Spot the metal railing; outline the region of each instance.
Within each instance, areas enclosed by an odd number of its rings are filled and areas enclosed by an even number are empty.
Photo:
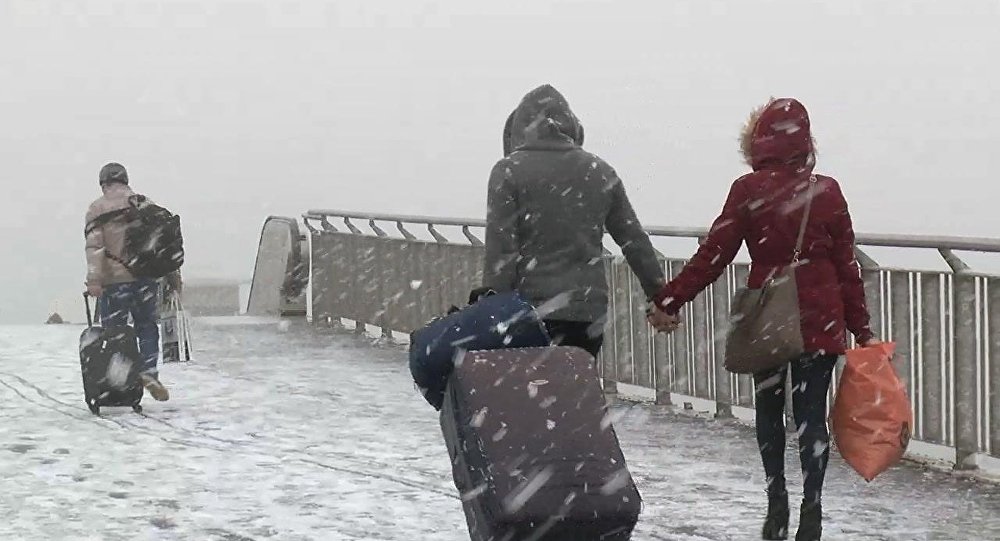
[[[914,439],[955,448],[957,468],[972,468],[977,453],[1000,455],[1000,366],[1000,317],[1000,276],[974,272],[954,252],[959,251],[1000,253],[1000,239],[860,234],[857,245],[936,250],[952,270],[948,272],[882,268],[861,249],[856,250],[863,272],[874,331],[883,339],[896,342],[899,359],[895,367],[906,384],[914,411]],[[483,220],[312,210],[302,216],[311,234],[312,276],[312,309],[314,322],[344,319],[381,327],[385,333],[413,331],[454,304],[461,305],[470,289],[481,284],[484,250],[472,229],[486,226]],[[608,254],[605,262],[611,289],[606,345],[599,361],[607,392],[616,392],[617,382],[654,389],[657,403],[669,404],[673,393],[714,401],[719,416],[731,416],[733,407],[754,407],[752,378],[730,374],[722,368],[724,337],[732,294],[746,281],[750,265],[739,262],[728,267],[722,277],[683,309],[683,329],[671,335],[655,335],[644,321],[645,297],[623,258]],[[649,227],[650,236],[701,239],[708,233],[705,229]],[[685,259],[662,257],[667,277],[674,277],[685,264]],[[459,227],[464,240],[456,243],[440,232],[443,227]],[[415,226],[426,227],[432,239],[420,240],[410,230]],[[400,237],[390,236],[380,225],[394,224]],[[355,222],[365,221],[370,233],[363,232]]]

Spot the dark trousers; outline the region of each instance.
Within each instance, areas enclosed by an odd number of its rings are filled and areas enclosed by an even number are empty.
[[[601,349],[604,339],[602,325],[589,322],[585,322],[562,320],[545,320],[544,324],[554,345],[578,347],[586,351],[596,358]]]
[[[126,326],[130,315],[139,341],[138,345],[143,364],[143,371],[156,377],[159,354],[159,338],[157,292],[158,286],[157,282],[150,280],[136,280],[138,281],[108,285],[104,289],[104,293],[98,302],[101,324],[105,326]]]
[[[808,502],[820,502],[825,473],[829,457],[829,434],[826,422],[827,397],[833,369],[837,359],[836,355],[809,354],[778,369],[762,372],[754,375],[756,403],[756,433],[768,484],[769,494],[779,494],[785,491],[784,459],[785,445],[785,380],[787,372],[791,369],[793,414],[798,435],[800,460],[804,479],[803,499]]]

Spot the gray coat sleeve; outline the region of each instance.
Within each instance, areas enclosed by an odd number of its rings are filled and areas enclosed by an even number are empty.
[[[612,170],[608,178],[611,183],[610,191],[612,199],[609,213],[606,219],[605,227],[616,243],[620,246],[631,269],[638,279],[647,298],[652,298],[665,283],[663,267],[659,260],[648,236],[639,221],[629,200],[623,184]]]
[[[485,256],[483,285],[501,292],[515,289],[517,282],[517,262],[520,251],[517,236],[517,226],[519,218],[519,212],[516,194],[513,188],[511,176],[506,160],[501,160],[492,170],[488,186],[487,221],[485,240]]]

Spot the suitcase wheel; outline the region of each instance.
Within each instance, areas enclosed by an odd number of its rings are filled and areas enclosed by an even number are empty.
[[[135,413],[140,414],[143,412],[143,407],[139,404],[133,404],[132,409]]]

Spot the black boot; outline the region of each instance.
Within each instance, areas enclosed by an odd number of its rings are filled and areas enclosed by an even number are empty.
[[[768,508],[762,531],[762,540],[786,540],[788,535],[789,513],[788,493],[783,489],[768,492]]]
[[[795,541],[821,541],[822,531],[822,513],[821,502],[803,502],[801,508],[799,525]]]

